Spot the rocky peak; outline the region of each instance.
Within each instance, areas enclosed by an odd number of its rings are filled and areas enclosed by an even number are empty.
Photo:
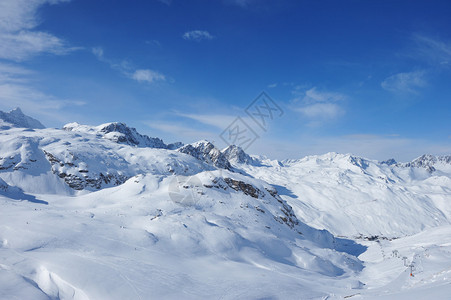
[[[384,164],[390,166],[396,165],[397,163],[395,159],[391,158],[390,159],[380,162],[380,164]]]
[[[216,167],[226,169],[231,169],[231,165],[226,156],[209,141],[204,140],[195,143],[189,144],[177,149],[177,151],[190,155],[198,159]]]
[[[254,164],[256,161],[246,153],[245,152],[241,147],[234,145],[230,145],[222,151],[222,152],[228,160],[230,162],[241,164]]]
[[[349,158],[350,163],[361,168],[362,169],[367,169],[369,165],[368,161],[363,158],[350,155]]]
[[[167,149],[176,149],[182,146],[182,143],[175,143],[167,145],[159,138],[154,138],[138,133],[136,129],[128,126],[124,123],[120,122],[113,122],[94,127],[93,126],[81,125],[77,123],[69,123],[62,128],[67,131],[74,131],[100,135],[102,137],[117,143],[140,147],[145,147]]]
[[[400,165],[404,167],[411,167],[424,168],[430,172],[431,173],[435,171],[436,170],[434,166],[438,164],[451,164],[451,155],[437,156],[429,154],[425,154],[415,159],[411,162],[405,163]]]
[[[139,134],[135,128],[128,127],[125,123],[114,122],[108,124],[100,125],[102,126],[99,131],[104,134],[104,137],[118,143],[126,144],[134,146],[143,147],[162,148],[164,149],[168,147],[161,139],[148,137],[147,135],[143,135]]]
[[[26,128],[39,129],[43,129],[46,127],[43,125],[37,120],[24,114],[20,108],[16,108],[8,112],[6,112],[0,111],[0,119],[7,123],[8,123],[14,127]]]

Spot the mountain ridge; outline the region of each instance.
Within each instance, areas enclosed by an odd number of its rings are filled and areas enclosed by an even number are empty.
[[[21,109],[18,107],[8,112],[6,112],[0,111],[0,120],[2,120],[7,123],[2,126],[7,128],[9,126],[22,128],[39,129],[43,129],[46,127],[43,125],[37,120],[24,114]]]

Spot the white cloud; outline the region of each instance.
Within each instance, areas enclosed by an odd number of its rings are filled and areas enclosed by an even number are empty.
[[[92,48],[92,52],[99,60],[103,60],[104,58],[104,51],[102,47],[94,47]]]
[[[424,87],[428,84],[425,79],[425,71],[413,71],[415,72],[400,73],[390,76],[381,83],[381,87],[386,90],[391,92],[404,93],[416,93],[419,88]]]
[[[299,108],[297,110],[309,118],[332,119],[334,119],[344,114],[344,110],[338,105],[333,103],[315,103],[317,104],[313,104]]]
[[[145,82],[152,83],[156,81],[163,81],[166,79],[164,75],[155,71],[147,69],[139,69],[135,71],[129,76],[133,79],[139,82]]]
[[[318,91],[316,87],[313,87],[305,92],[305,97],[304,95],[303,101],[307,103],[326,102],[332,102],[341,101],[345,99],[345,97],[343,94],[334,92]]]
[[[1,63],[0,61],[0,83],[23,83],[29,81],[23,76],[29,75],[35,73],[33,72],[20,66],[11,64]]]
[[[141,83],[153,83],[157,81],[166,81],[166,76],[156,71],[148,69],[134,69],[129,62],[125,61],[118,63],[106,58],[104,55],[104,51],[102,47],[92,47],[92,52],[96,57],[100,61],[108,64],[113,69],[117,70],[124,75],[129,78],[137,81]]]
[[[2,0],[0,3],[0,58],[17,61],[23,61],[41,53],[50,53],[60,55],[66,54],[80,48],[75,48],[67,47],[66,43],[61,39],[47,32],[38,31],[32,30],[40,23],[36,11],[44,4],[56,4],[62,2],[67,2],[67,0]]]
[[[183,38],[186,40],[192,40],[197,41],[206,40],[210,40],[214,38],[208,31],[196,30],[192,31],[186,32],[183,34]]]
[[[66,121],[67,114],[62,113],[63,109],[73,106],[80,106],[85,105],[84,101],[69,99],[61,99],[51,95],[42,92],[33,85],[36,73],[32,71],[17,65],[11,64],[0,63],[0,110],[9,110],[16,107],[19,107],[26,111],[30,111],[34,115],[41,116],[50,121]]]
[[[420,53],[420,55],[426,58],[430,61],[435,63],[439,63],[441,65],[451,65],[451,42],[443,41],[439,39],[425,36],[426,35],[414,34],[413,39],[419,46],[418,50]]]
[[[341,103],[347,98],[344,94],[336,92],[325,91],[321,91],[314,87],[307,90],[302,86],[296,86],[292,92],[295,96],[293,110],[299,112],[308,119],[308,126],[319,126],[325,123],[336,119],[344,115],[345,111]]]

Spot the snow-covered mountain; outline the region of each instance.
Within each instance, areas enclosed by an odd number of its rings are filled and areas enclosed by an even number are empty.
[[[3,120],[0,133],[0,299],[85,299],[204,298],[253,299],[266,298],[337,299],[356,296],[366,298],[385,296],[399,299],[410,293],[419,294],[434,288],[435,298],[449,294],[451,211],[451,156],[423,156],[409,163],[379,162],[350,155],[331,153],[294,160],[277,161],[249,155],[233,144],[222,151],[206,140],[186,145],[164,143],[161,139],[148,137],[121,123],[108,123],[96,127],[71,123],[60,129],[45,129],[23,114],[12,122],[10,112]],[[416,280],[405,276],[407,268],[395,250],[417,267]]]
[[[20,108],[14,108],[16,109],[9,111],[11,112],[6,112],[0,111],[0,129],[11,127],[15,127],[37,129],[42,129],[46,127],[39,122],[39,121],[24,114],[23,113]]]
[[[230,163],[239,164],[258,164],[258,160],[252,157],[246,153],[244,151],[241,147],[235,145],[231,145],[222,150],[222,152]]]
[[[429,163],[418,163],[422,158],[416,159],[412,163],[394,164],[381,163],[347,154],[328,153],[324,155],[310,156],[297,160],[290,160],[282,162],[266,160],[258,166],[243,164],[235,166],[256,177],[272,183],[287,202],[292,205],[297,216],[305,222],[317,228],[326,229],[339,236],[370,238],[371,237],[396,238],[417,233],[425,229],[447,224],[451,224],[451,206],[449,202],[451,193],[451,164],[443,157],[426,156]]]
[[[176,151],[187,154],[207,163],[219,168],[226,169],[230,169],[231,167],[230,163],[227,158],[225,154],[223,153],[210,142],[204,140],[183,146]]]
[[[117,122],[108,123],[96,126],[81,125],[75,122],[74,123],[70,123],[63,126],[63,130],[84,133],[94,134],[106,139],[119,143],[134,146],[167,149],[176,149],[184,145],[179,142],[167,145],[160,138],[152,138],[146,135],[142,135],[137,132],[135,128],[128,127],[126,124]]]

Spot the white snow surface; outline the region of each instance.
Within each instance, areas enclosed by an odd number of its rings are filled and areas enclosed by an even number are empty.
[[[451,292],[451,167],[447,159],[423,158],[412,164],[384,164],[352,156],[333,153],[280,162],[247,155],[243,150],[232,146],[222,153],[233,166],[230,170],[218,168],[209,161],[176,151],[121,142],[117,139],[99,133],[108,123],[95,128],[67,124],[65,130],[4,127],[0,130],[0,299],[344,299],[448,299]]]
[[[451,224],[451,164],[440,162],[434,164],[435,171],[429,173],[428,168],[396,165],[392,166],[346,154],[329,153],[324,155],[309,156],[302,159],[281,162],[268,160],[263,160],[260,165],[239,164],[235,166],[249,174],[272,184],[283,198],[292,206],[296,214],[303,222],[320,229],[326,229],[336,235],[356,238],[376,236],[390,238],[396,238],[414,234],[428,228]]]

